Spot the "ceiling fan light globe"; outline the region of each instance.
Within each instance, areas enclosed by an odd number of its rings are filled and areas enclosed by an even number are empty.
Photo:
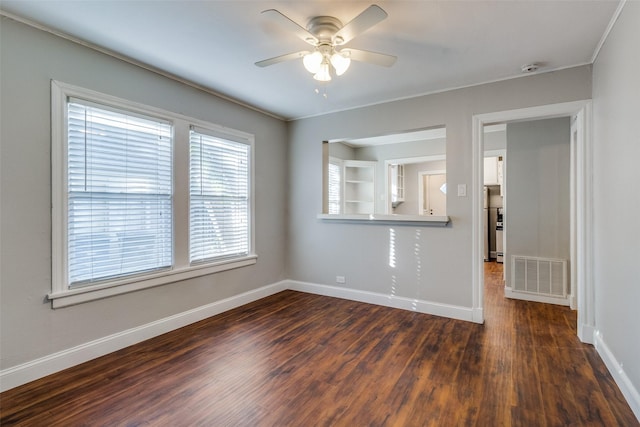
[[[336,71],[336,75],[340,76],[346,72],[350,65],[351,60],[340,53],[334,53],[331,57],[330,61]]]
[[[308,54],[303,57],[303,63],[305,68],[311,73],[317,74],[320,70],[323,59],[323,55],[320,52],[316,51],[315,52]]]
[[[320,66],[320,68],[318,72],[314,75],[314,79],[319,81],[326,82],[331,80],[329,65],[327,62],[323,62]]]

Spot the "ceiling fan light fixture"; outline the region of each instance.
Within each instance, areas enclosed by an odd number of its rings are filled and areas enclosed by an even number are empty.
[[[325,82],[332,80],[332,73],[338,76],[343,75],[349,68],[352,59],[358,61],[367,62],[388,67],[397,61],[395,56],[357,49],[349,48],[338,51],[338,48],[348,43],[355,37],[388,17],[387,13],[377,5],[371,5],[345,25],[337,18],[330,16],[315,16],[310,19],[306,28],[275,9],[269,9],[262,12],[266,16],[292,31],[299,38],[314,47],[312,51],[306,50],[291,53],[256,62],[255,66],[264,67],[286,61],[302,58],[305,69],[312,74],[315,80]]]
[[[308,54],[303,57],[303,63],[305,68],[311,73],[315,74],[320,71],[323,60],[323,55],[317,50],[313,52]]]
[[[330,70],[328,62],[324,61],[320,65],[319,71],[314,75],[314,79],[319,81],[326,82],[331,80]]]
[[[336,75],[340,76],[346,72],[350,65],[351,59],[338,52],[336,52],[331,56],[330,60],[332,65],[335,69]]]

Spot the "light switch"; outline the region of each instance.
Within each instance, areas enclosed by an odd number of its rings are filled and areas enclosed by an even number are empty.
[[[466,197],[467,195],[467,185],[465,184],[458,184],[458,190],[457,192],[459,197]]]

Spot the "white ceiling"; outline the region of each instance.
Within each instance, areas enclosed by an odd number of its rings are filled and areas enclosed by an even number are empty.
[[[275,8],[303,26],[315,15],[332,15],[346,23],[373,3],[369,1],[335,1],[317,0],[295,1],[141,1],[113,0],[58,1],[2,0],[0,7],[3,11],[114,52],[277,116],[288,119],[305,117],[460,87],[519,76],[521,65],[536,62],[544,64],[538,73],[590,63],[618,6],[619,0],[541,1],[376,1],[389,14],[388,18],[351,41],[345,46],[391,54],[399,58],[391,69],[354,61],[345,74],[324,85],[315,81],[298,60],[261,68],[254,65],[256,61],[309,48],[305,43],[266,18],[260,11]]]

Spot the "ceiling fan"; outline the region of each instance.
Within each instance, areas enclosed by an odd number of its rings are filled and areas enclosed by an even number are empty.
[[[299,38],[313,47],[311,51],[307,50],[286,54],[254,63],[260,67],[264,67],[290,60],[302,58],[305,68],[314,75],[314,79],[321,81],[331,81],[331,67],[339,77],[349,68],[351,60],[366,62],[387,67],[392,66],[396,60],[395,56],[364,50],[349,48],[338,48],[383,20],[389,15],[377,5],[371,5],[347,24],[343,25],[339,19],[331,16],[319,16],[311,18],[306,29],[275,9],[266,10],[261,13],[291,31]]]

